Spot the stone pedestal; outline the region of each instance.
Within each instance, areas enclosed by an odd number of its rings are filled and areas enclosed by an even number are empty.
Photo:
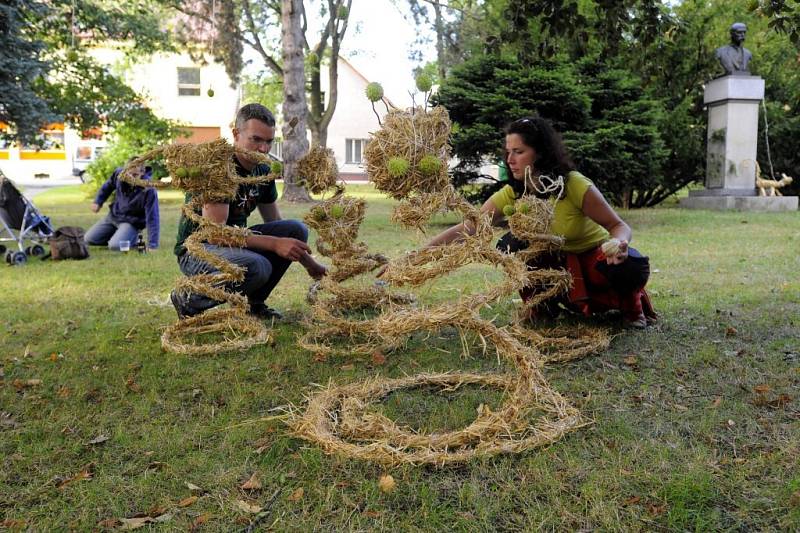
[[[764,80],[757,76],[730,75],[708,82],[704,94],[704,102],[708,107],[707,158],[705,189],[700,191],[691,191],[688,198],[681,200],[680,205],[689,208],[726,210],[730,209],[775,211],[796,210],[798,206],[798,197],[759,197],[755,186],[759,107],[764,95]]]

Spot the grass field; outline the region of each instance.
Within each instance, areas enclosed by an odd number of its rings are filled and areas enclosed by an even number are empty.
[[[302,269],[293,266],[269,302],[289,316],[275,328],[276,345],[209,357],[177,356],[160,351],[160,329],[177,319],[167,297],[179,273],[172,251],[181,195],[161,192],[162,249],[142,256],[95,249],[87,262],[33,262],[21,267],[0,267],[0,528],[36,531],[83,531],[142,525],[160,531],[310,530],[493,531],[539,530],[800,530],[800,215],[651,209],[621,213],[634,229],[634,245],[650,257],[654,272],[649,287],[662,321],[645,332],[618,331],[608,352],[546,369],[547,380],[594,422],[550,446],[520,455],[481,460],[457,467],[385,467],[325,455],[305,442],[289,437],[281,421],[257,422],[330,380],[345,383],[375,375],[400,376],[427,370],[492,370],[502,366],[491,350],[484,354],[479,344],[463,355],[456,332],[414,336],[382,365],[354,358],[331,358],[321,363],[297,347],[309,281]],[[392,394],[384,406],[387,415],[426,432],[459,427],[473,418],[477,406],[499,404],[500,394],[468,386],[453,396],[422,390]],[[360,236],[372,250],[392,256],[419,245],[425,238],[405,232],[388,222],[392,203],[365,186],[351,189],[366,198],[369,212]],[[58,225],[90,226],[95,219],[81,190],[67,187],[35,197],[36,205]],[[444,301],[498,279],[491,269],[473,266],[419,293],[424,302]],[[500,323],[508,322],[514,303],[508,300],[490,310]],[[379,491],[377,481],[385,472],[393,475],[398,487],[390,495]],[[300,218],[308,206],[281,205],[284,218]],[[241,488],[255,473],[261,489]],[[442,217],[433,222],[433,232],[454,220]]]

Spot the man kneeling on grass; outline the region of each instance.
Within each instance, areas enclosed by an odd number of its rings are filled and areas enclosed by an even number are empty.
[[[233,248],[204,244],[207,250],[243,267],[246,271],[244,280],[227,288],[246,296],[250,305],[250,314],[263,319],[282,318],[279,312],[267,306],[265,302],[292,262],[299,262],[313,279],[320,279],[328,271],[310,255],[311,250],[307,244],[308,229],[302,222],[295,220],[282,220],[277,204],[277,191],[274,180],[263,184],[240,184],[235,198],[227,203],[207,203],[202,206],[202,215],[211,221],[232,226],[245,227],[250,213],[257,207],[265,223],[248,228],[254,233],[246,238],[246,248]],[[275,135],[275,118],[266,107],[256,103],[244,105],[237,114],[233,130],[234,146],[267,154]],[[175,251],[181,272],[187,276],[216,272],[215,268],[186,252],[184,241],[197,229],[197,225],[181,215]],[[203,295],[192,293],[187,295],[174,290],[169,296],[180,318],[196,315],[221,303]],[[258,164],[243,157],[233,156],[237,172],[241,177],[266,175],[270,170],[268,165]],[[192,197],[187,193],[187,203]]]

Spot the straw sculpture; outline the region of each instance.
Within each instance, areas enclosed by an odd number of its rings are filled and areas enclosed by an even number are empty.
[[[335,186],[338,178],[338,170],[333,150],[320,146],[313,146],[306,155],[297,162],[296,169],[297,176],[304,182],[307,189],[314,194],[319,194],[328,189]]]
[[[401,201],[391,218],[402,226],[421,229],[434,213],[457,211],[471,232],[458,241],[406,254],[388,263],[381,278],[396,287],[418,287],[472,263],[493,265],[504,271],[505,280],[486,290],[461,297],[457,301],[426,308],[385,306],[376,318],[357,323],[336,317],[331,309],[319,307],[318,315],[327,314],[328,332],[349,333],[360,349],[368,350],[378,344],[399,347],[412,332],[456,328],[461,334],[463,347],[468,346],[463,333],[472,331],[485,345],[494,345],[498,358],[504,358],[515,367],[512,374],[485,374],[463,373],[425,374],[396,379],[379,378],[349,385],[329,385],[309,398],[305,411],[291,412],[290,425],[295,435],[318,444],[325,452],[392,465],[402,463],[442,465],[467,461],[477,457],[519,452],[556,441],[566,433],[587,423],[576,409],[548,386],[539,368],[545,363],[574,359],[608,346],[608,337],[599,331],[588,329],[576,340],[562,331],[536,332],[516,324],[503,328],[479,316],[480,309],[527,286],[538,290],[528,305],[534,305],[569,288],[571,280],[566,270],[529,269],[526,261],[547,250],[561,246],[562,240],[549,234],[553,205],[533,197],[520,198],[508,223],[517,236],[529,242],[530,248],[523,254],[504,254],[491,245],[494,234],[489,218],[458,195],[446,179],[450,122],[445,109],[390,111],[381,130],[373,135],[365,150],[366,168],[376,188]],[[472,423],[460,430],[426,435],[400,425],[370,409],[394,391],[405,388],[438,388],[452,391],[465,384],[497,388],[504,392],[504,403],[495,411],[483,408]],[[439,166],[429,162],[431,154],[440,158]]]
[[[249,305],[243,296],[226,290],[225,284],[240,282],[244,279],[244,269],[206,250],[203,243],[234,247],[244,247],[249,230],[212,222],[201,215],[202,206],[207,203],[231,201],[241,184],[258,184],[274,179],[268,176],[239,177],[235,169],[234,154],[261,163],[270,163],[267,155],[231,146],[224,138],[208,142],[199,144],[169,145],[152,150],[129,162],[119,176],[133,185],[160,187],[170,185],[166,182],[153,182],[132,177],[128,171],[154,159],[163,158],[172,180],[171,185],[191,193],[191,199],[181,209],[186,218],[198,225],[198,229],[184,242],[187,252],[212,266],[217,272],[178,278],[175,290],[201,294],[230,305],[226,308],[215,307],[199,315],[181,320],[166,328],[161,338],[163,348],[168,351],[183,354],[205,354],[246,349],[254,345],[269,342],[268,329],[259,321],[248,315]],[[197,341],[198,336],[218,333],[223,339],[211,342]]]
[[[409,295],[394,294],[386,290],[386,284],[371,284],[366,286],[354,284],[364,275],[386,264],[389,259],[382,255],[369,253],[366,244],[357,240],[360,226],[364,220],[365,210],[364,200],[345,195],[343,186],[335,186],[338,174],[330,174],[336,171],[335,162],[330,151],[314,148],[298,162],[307,181],[313,176],[326,176],[315,181],[318,193],[335,187],[334,194],[311,209],[304,217],[304,222],[317,233],[316,247],[320,254],[331,259],[332,267],[327,276],[310,287],[307,299],[312,305],[312,313],[307,321],[308,332],[298,340],[299,346],[314,353],[319,357],[336,353],[332,341],[342,338],[347,340],[347,353],[366,354],[375,350],[374,337],[365,338],[359,343],[356,339],[362,334],[367,335],[369,318],[363,315],[368,310],[379,310],[388,305],[406,305],[414,301]]]

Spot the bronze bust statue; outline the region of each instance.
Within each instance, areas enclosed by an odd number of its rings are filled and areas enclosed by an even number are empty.
[[[752,57],[752,53],[743,46],[747,29],[744,23],[737,22],[730,27],[731,44],[717,48],[715,52],[715,55],[725,71],[725,75],[750,75],[748,68],[748,64]]]

